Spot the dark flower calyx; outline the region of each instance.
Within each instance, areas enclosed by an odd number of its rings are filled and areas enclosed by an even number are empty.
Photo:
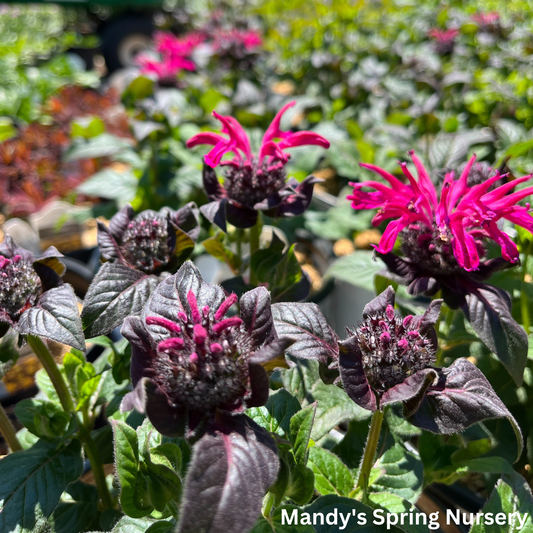
[[[245,161],[238,166],[231,166],[227,169],[224,184],[228,197],[244,206],[251,208],[273,194],[277,193],[285,186],[286,176],[285,166],[280,163],[270,165],[264,160],[261,165],[255,160],[251,161]]]
[[[170,252],[168,242],[169,235],[167,226],[167,222],[163,216],[157,213],[141,213],[139,216],[129,222],[122,236],[122,240],[120,248],[125,260],[134,267],[147,272],[152,272],[162,266],[164,266],[170,261]]]
[[[384,313],[378,313],[367,316],[357,329],[348,333],[355,336],[360,348],[363,368],[370,386],[379,394],[393,387],[418,371],[431,366],[435,363],[435,347],[430,339],[418,330],[413,316],[409,315],[404,318],[396,315],[393,306],[388,304]]]
[[[41,281],[34,269],[32,262],[25,260],[19,255],[14,255],[11,259],[0,255],[0,304],[7,313],[13,317],[22,313],[24,310],[33,305],[38,298],[42,290]]]
[[[422,224],[414,224],[402,231],[401,251],[403,255],[420,269],[430,274],[440,275],[460,274],[464,269],[459,266],[454,255],[452,244],[453,237],[450,231],[446,227],[438,228],[434,223],[431,229]],[[478,255],[483,256],[485,251],[480,240],[476,241],[478,249]]]
[[[161,326],[171,335],[157,344],[158,359],[154,362],[155,380],[168,395],[172,401],[192,409],[210,411],[217,407],[230,408],[241,401],[246,394],[249,375],[247,357],[250,347],[249,339],[241,330],[242,320],[236,316],[224,318],[226,313],[237,300],[236,294],[231,294],[215,311],[206,305],[200,311],[193,291],[188,291],[187,298],[191,311],[190,316],[180,311],[175,322],[161,317],[149,316],[145,319],[148,326]]]

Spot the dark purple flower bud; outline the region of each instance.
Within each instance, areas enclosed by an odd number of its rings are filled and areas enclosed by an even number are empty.
[[[41,281],[34,269],[32,262],[22,258],[20,255],[16,255],[10,259],[0,255],[0,306],[10,317],[14,318],[36,302],[41,292]]]
[[[240,301],[240,316],[226,316],[237,299],[235,295],[225,296],[221,288],[204,282],[195,266],[187,261],[177,273],[161,282],[146,305],[140,317],[131,317],[126,320],[122,332],[132,345],[132,380],[136,390],[125,400],[123,407],[128,409],[134,406],[145,410],[156,428],[163,434],[172,435],[193,432],[201,421],[212,422],[217,410],[232,413],[242,412],[245,406],[262,405],[268,397],[268,378],[260,364],[277,357],[293,342],[289,339],[280,341],[274,331],[269,292],[261,287],[244,294]]]
[[[108,227],[98,222],[98,241],[102,256],[105,260],[118,262],[149,274],[164,271],[173,271],[190,253],[194,247],[194,241],[197,237],[199,231],[198,210],[193,202],[175,212],[167,208],[157,212],[148,209],[135,216],[133,210],[129,205],[125,207],[112,218]]]

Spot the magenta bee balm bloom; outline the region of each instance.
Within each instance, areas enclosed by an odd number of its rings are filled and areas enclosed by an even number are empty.
[[[409,183],[405,184],[389,173],[373,165],[360,164],[390,182],[390,188],[378,182],[372,181],[351,184],[354,188],[353,194],[347,197],[351,201],[354,209],[380,209],[373,221],[374,227],[387,219],[396,219],[389,223],[376,249],[381,255],[391,252],[398,237],[403,230],[416,236],[416,244],[425,251],[428,264],[434,263],[436,268],[444,264],[451,269],[459,267],[467,271],[479,270],[480,256],[484,256],[483,239],[492,239],[501,247],[503,259],[515,264],[519,259],[518,249],[508,235],[499,229],[497,222],[501,219],[506,219],[533,232],[533,220],[530,214],[529,204],[521,206],[516,203],[533,193],[533,187],[529,187],[511,194],[507,194],[518,185],[530,179],[530,175],[519,178],[489,191],[490,187],[503,178],[498,172],[483,183],[468,188],[467,182],[475,156],[467,164],[458,180],[454,179],[454,172],[446,174],[439,198],[427,171],[417,157],[411,152],[412,159],[417,169],[418,179],[413,178],[405,163],[399,163]],[[372,187],[375,192],[364,192],[365,187]]]
[[[287,181],[285,166],[291,156],[285,150],[298,146],[313,145],[329,148],[329,142],[322,136],[309,131],[295,132],[285,132],[280,130],[280,122],[283,114],[296,103],[292,101],[280,110],[265,133],[258,155],[253,154],[248,137],[240,124],[232,116],[222,116],[215,112],[213,114],[223,125],[222,133],[228,136],[210,132],[202,132],[192,137],[186,145],[190,148],[203,144],[213,145],[212,150],[206,155],[203,174],[204,186],[211,202],[201,208],[202,212],[211,222],[215,223],[225,230],[227,221],[239,228],[246,228],[254,226],[257,220],[257,212],[262,211],[269,216],[297,216],[304,212],[310,204],[314,184],[319,180],[313,176],[308,177],[299,184],[293,177]],[[219,182],[213,169],[219,165],[227,167],[223,187]],[[232,159],[222,160],[228,152],[234,153]]]
[[[494,272],[519,262],[519,253],[516,245],[497,223],[504,219],[533,232],[533,224],[529,204],[522,206],[518,202],[533,193],[533,186],[512,192],[516,186],[529,180],[531,176],[525,176],[500,185],[503,176],[498,173],[485,179],[483,167],[474,167],[475,156],[470,159],[457,180],[452,171],[446,175],[439,195],[421,161],[411,152],[412,159],[418,174],[416,179],[402,162],[401,169],[407,179],[407,184],[379,167],[366,164],[361,165],[388,181],[390,187],[378,181],[353,183],[354,191],[348,197],[354,209],[379,209],[372,222],[376,226],[386,220],[391,219],[376,249],[394,279],[408,286],[408,292],[414,295],[423,293],[433,297],[440,289],[443,300],[452,309],[461,308],[479,337],[500,359],[517,383],[521,383],[527,356],[528,343],[526,332],[513,318],[510,297],[504,290],[484,283]],[[502,257],[484,260],[485,242],[493,240],[501,249]],[[399,236],[401,256],[392,252]],[[470,186],[481,178],[485,181]]]

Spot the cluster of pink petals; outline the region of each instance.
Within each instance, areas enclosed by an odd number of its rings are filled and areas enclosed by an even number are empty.
[[[472,19],[476,22],[481,26],[488,26],[494,24],[498,22],[500,18],[499,12],[492,11],[494,12],[485,13],[479,12],[472,15]]]
[[[512,193],[511,191],[518,185],[530,179],[531,175],[521,177],[488,191],[497,182],[504,177],[498,173],[483,183],[468,187],[467,181],[470,170],[475,160],[475,155],[469,160],[458,180],[454,180],[454,171],[446,174],[439,198],[427,171],[413,152],[409,152],[417,170],[418,180],[411,174],[405,162],[400,163],[402,171],[408,180],[408,184],[403,183],[391,174],[374,165],[360,164],[387,181],[391,187],[376,181],[350,184],[355,188],[353,194],[348,196],[354,209],[380,209],[373,220],[374,227],[388,219],[396,219],[389,223],[376,249],[379,253],[386,254],[392,250],[400,232],[412,224],[425,226],[430,229],[436,227],[440,233],[441,239],[446,240],[450,235],[453,252],[458,264],[468,272],[479,269],[480,259],[476,239],[485,237],[493,240],[501,247],[503,259],[513,263],[519,261],[519,252],[514,242],[498,228],[497,222],[502,218],[525,228],[533,234],[533,219],[529,213],[531,207],[516,205],[519,201],[533,193],[533,186]],[[365,192],[363,188],[371,187],[374,192]]]
[[[235,28],[228,30],[219,30],[214,36],[213,45],[214,51],[227,48],[233,45],[242,46],[248,51],[252,51],[258,47],[262,46],[263,42],[260,33],[254,30],[241,30]]]
[[[217,133],[203,132],[192,137],[187,143],[188,148],[203,144],[214,145],[213,149],[205,156],[205,161],[208,166],[214,168],[220,164],[233,166],[237,169],[246,162],[252,162],[254,158],[248,137],[242,127],[236,119],[230,116],[223,116],[213,111],[213,115],[224,125],[221,131],[229,137]],[[297,102],[293,101],[285,105],[277,114],[264,135],[257,159],[260,166],[268,158],[268,164],[286,164],[290,157],[284,150],[295,147],[309,145],[315,145],[328,148],[330,144],[325,138],[318,134],[309,131],[295,132],[285,132],[280,130],[280,122],[283,114]],[[230,152],[234,154],[233,160],[221,161],[224,155]]]
[[[188,33],[184,38],[179,38],[172,34],[167,32],[157,32],[154,38],[155,49],[161,56],[161,60],[157,60],[145,54],[141,54],[137,57],[137,61],[140,66],[143,73],[154,74],[159,80],[166,80],[174,78],[178,73],[184,70],[193,71],[196,69],[196,64],[189,58],[195,48],[205,41],[205,36],[197,32]]]
[[[443,30],[436,28],[432,28],[428,33],[429,36],[433,38],[440,43],[447,43],[452,41],[456,38],[459,33],[458,29],[453,29]]]

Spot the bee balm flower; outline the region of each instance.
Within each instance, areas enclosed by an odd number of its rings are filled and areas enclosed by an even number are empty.
[[[292,101],[280,110],[265,133],[258,155],[253,154],[248,137],[240,124],[232,116],[222,116],[215,112],[213,114],[223,125],[222,133],[228,137],[217,133],[203,132],[192,137],[187,143],[188,148],[203,144],[213,145],[212,150],[206,155],[203,175],[204,187],[211,202],[201,208],[202,212],[210,221],[215,223],[225,230],[227,221],[239,228],[246,228],[254,226],[257,220],[257,212],[262,211],[269,216],[297,216],[304,212],[310,204],[314,185],[319,180],[313,176],[309,176],[300,183],[292,178],[287,181],[285,166],[291,156],[285,150],[298,146],[313,145],[329,148],[329,142],[321,135],[308,131],[294,133],[281,131],[280,122],[283,114],[296,103]],[[227,167],[223,187],[219,182],[213,169],[219,165]],[[233,159],[223,160],[224,155],[230,152],[234,154]]]

